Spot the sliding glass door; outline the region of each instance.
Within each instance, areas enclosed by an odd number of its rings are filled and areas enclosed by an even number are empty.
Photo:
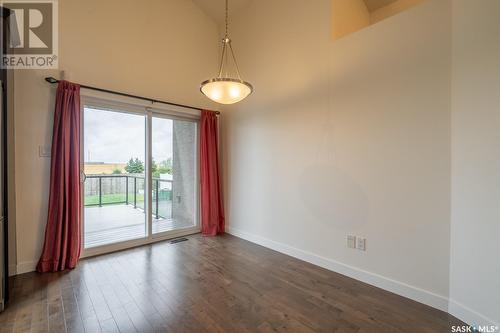
[[[82,193],[83,209],[83,249],[94,252],[104,252],[149,242],[155,239],[172,237],[187,232],[197,231],[198,202],[198,177],[197,119],[185,119],[139,107],[130,108],[125,105],[110,105],[93,101],[92,103],[82,103],[83,125],[82,167],[84,184]]]
[[[197,190],[196,174],[197,148],[196,143],[197,131],[195,122],[172,119],[162,115],[153,115],[152,120],[152,184],[153,212],[152,229],[153,235],[179,229],[195,226],[196,222],[197,203],[196,196]]]
[[[83,148],[85,181],[84,186],[84,247],[89,248],[146,237],[145,194],[145,164],[146,154],[145,150],[146,128],[145,115],[124,112],[117,110],[106,110],[89,107],[84,107],[84,144]]]

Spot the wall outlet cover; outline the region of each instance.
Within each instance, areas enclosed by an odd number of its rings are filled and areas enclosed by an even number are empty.
[[[360,250],[365,251],[366,249],[366,238],[364,238],[358,237],[356,240],[356,248]]]
[[[347,247],[350,248],[356,248],[356,236],[351,235],[347,235]]]

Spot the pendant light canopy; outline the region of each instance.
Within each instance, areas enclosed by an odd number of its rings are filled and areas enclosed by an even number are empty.
[[[217,78],[208,79],[201,83],[200,91],[210,99],[218,103],[225,104],[233,104],[242,100],[254,91],[251,84],[242,80],[233,50],[231,45],[231,41],[228,36],[228,0],[226,0],[226,14],[225,18],[226,26],[226,31],[224,39],[222,41],[222,55]],[[234,63],[236,71],[236,77],[231,77],[224,66],[229,59],[228,52],[229,52]]]

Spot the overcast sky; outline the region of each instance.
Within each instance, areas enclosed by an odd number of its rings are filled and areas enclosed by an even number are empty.
[[[131,158],[138,158],[143,161],[145,160],[145,116],[107,111],[89,108],[85,108],[84,117],[84,162],[126,163]],[[153,157],[157,163],[172,157],[172,120],[159,118],[153,118]]]

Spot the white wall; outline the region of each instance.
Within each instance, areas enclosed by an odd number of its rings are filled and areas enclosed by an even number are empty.
[[[478,325],[493,322],[500,325],[500,193],[500,44],[499,40],[500,24],[500,1],[492,0],[471,1],[467,0],[453,0],[453,69],[452,92],[452,190],[450,308],[451,312],[467,321]]]
[[[59,4],[60,69],[65,70],[67,79],[84,84],[193,105],[214,108],[199,92],[199,83],[213,74],[217,67],[218,47],[218,28],[192,1],[178,0],[149,0],[142,3],[130,0],[109,0],[105,1],[91,0],[61,0]],[[38,145],[51,145],[55,87],[42,80],[46,76],[60,76],[57,71],[37,70],[20,70],[15,72],[15,156],[17,269],[19,273],[33,270],[41,252],[47,211],[50,158],[38,158]]]
[[[318,0],[306,7],[303,0],[276,0],[272,2],[254,1],[241,16],[232,18],[233,42],[244,77],[257,86],[254,96],[224,111],[222,137],[228,228],[233,233],[446,310],[449,291],[451,313],[470,323],[500,322],[498,305],[500,273],[498,236],[499,232],[499,105],[500,49],[498,41],[500,6],[497,0],[433,0],[333,43],[331,39],[330,0]],[[151,1],[139,12],[135,1],[64,0],[60,2],[60,65],[73,81],[201,106],[215,107],[197,92],[199,82],[212,74],[217,64],[217,27],[188,0]],[[15,77],[15,155],[17,271],[32,271],[40,253],[46,219],[50,160],[38,157],[38,145],[50,145],[54,91],[42,78],[59,72],[37,71],[17,71]],[[345,248],[346,233],[368,237],[366,253]],[[146,37],[138,31],[152,31]]]
[[[227,220],[230,232],[446,310],[449,282],[450,192],[450,139],[451,1],[433,0],[334,42],[330,38],[330,0],[315,1],[313,5],[306,5],[303,0],[277,0],[270,2],[256,1],[241,15],[233,19],[232,32],[233,44],[245,79],[255,85],[255,93],[243,102],[227,109],[223,115],[223,133]],[[367,252],[346,248],[346,234],[367,237]]]

